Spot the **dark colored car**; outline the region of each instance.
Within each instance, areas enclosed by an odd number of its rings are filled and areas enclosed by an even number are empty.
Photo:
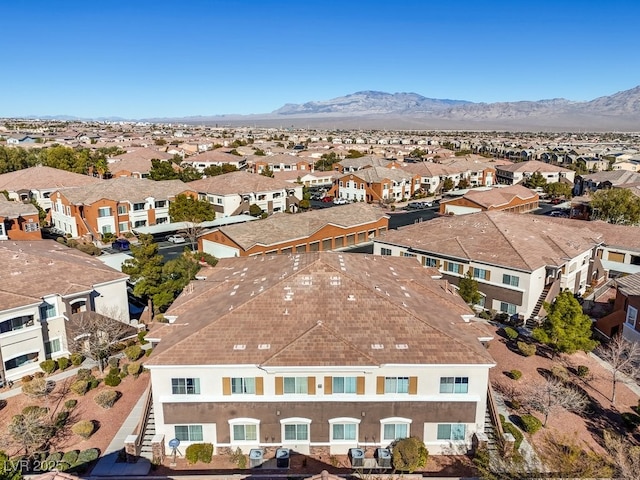
[[[129,240],[122,238],[118,238],[112,243],[112,247],[114,250],[123,251],[129,251],[130,249],[130,244]]]

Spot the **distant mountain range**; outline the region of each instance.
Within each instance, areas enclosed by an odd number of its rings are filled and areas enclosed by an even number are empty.
[[[170,123],[272,126],[277,127],[290,126],[320,128],[400,129],[441,130],[450,129],[536,131],[615,131],[640,131],[640,85],[629,90],[583,102],[571,101],[562,98],[536,101],[477,103],[461,100],[437,99],[425,97],[416,93],[390,93],[375,91],[363,91],[324,101],[311,101],[301,104],[287,104],[270,113],[249,115],[227,115],[155,118],[138,119],[145,122]],[[117,121],[123,119],[111,117],[95,119]],[[38,117],[41,118],[76,119],[73,117]]]

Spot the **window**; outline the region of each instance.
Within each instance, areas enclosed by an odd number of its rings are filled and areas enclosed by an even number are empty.
[[[112,233],[111,230],[111,225],[103,225],[101,231],[102,229],[102,234],[105,234]]]
[[[637,308],[634,307],[630,305],[627,308],[627,310],[625,322],[633,328],[635,328],[637,317],[637,312],[638,312]]]
[[[287,441],[301,441],[308,440],[308,424],[284,424],[284,439]]]
[[[46,320],[50,318],[52,318],[56,316],[56,306],[45,302],[45,303],[40,306],[40,316],[41,320]]]
[[[308,394],[308,381],[307,377],[284,377],[283,384],[284,382],[284,394]]]
[[[35,222],[24,223],[24,228],[25,232],[34,232],[39,230],[39,224]]]
[[[503,274],[503,279],[502,283],[508,285],[516,287],[520,286],[519,285],[519,277],[512,275],[507,274]]]
[[[166,206],[166,201],[164,200],[160,200],[162,201],[155,201],[154,206],[154,208],[165,208]]]
[[[344,243],[344,237],[342,236],[338,236],[340,237],[335,237],[334,241],[335,245],[335,248],[339,248],[343,247]]]
[[[223,198],[221,197],[216,197],[216,204],[220,205],[223,204]]]
[[[460,274],[462,270],[462,265],[457,263],[451,262],[445,262],[446,267],[445,270],[449,272],[454,272],[452,273]]]
[[[403,252],[402,256],[411,258],[415,258],[417,255],[413,253],[408,252],[404,251],[406,252]]]
[[[125,205],[118,205],[118,215],[126,215],[127,213],[127,206]]]
[[[136,228],[146,226],[146,220],[139,220],[134,222],[134,228]]]
[[[60,338],[56,338],[47,342],[45,342],[45,351],[46,355],[50,355],[61,351],[61,345]]]
[[[423,265],[426,267],[432,267],[436,268],[438,267],[438,263],[437,259],[428,257],[423,257]]]
[[[195,442],[199,442],[203,441],[202,425],[176,425],[174,428],[175,439],[176,438],[181,441]]]
[[[98,210],[98,217],[106,217],[111,216],[111,208],[109,207],[100,207]]]
[[[337,394],[343,393],[350,394],[355,394],[357,391],[357,377],[332,377],[332,393]]]
[[[134,203],[133,206],[133,210],[136,211],[144,210],[145,206],[145,203]]]
[[[391,249],[382,247],[381,250],[381,255],[386,256],[390,256],[392,255],[392,251]]]
[[[383,440],[393,440],[400,439],[408,437],[408,424],[402,423],[389,423],[383,425]]]
[[[409,377],[385,377],[385,386],[384,393],[408,393],[409,387]]]
[[[466,429],[466,425],[462,424],[437,424],[437,440],[465,440]]]
[[[231,390],[232,394],[256,394],[255,383],[255,377],[248,377],[246,378],[231,378]]]
[[[253,424],[237,424],[233,426],[233,441],[257,441],[257,425]]]
[[[120,232],[124,232],[128,231],[128,222],[121,222],[119,223],[118,224],[118,228]]]
[[[517,309],[516,305],[505,302],[501,302],[500,305],[500,310],[501,312],[505,312],[511,315],[517,314],[516,313],[516,309]]]
[[[486,269],[473,268],[473,278],[481,279],[483,280],[487,280],[488,275],[486,274],[488,273]]]
[[[38,352],[31,352],[33,353],[24,354],[4,362],[5,366],[5,370],[13,369],[29,363],[37,362],[39,357]]]
[[[172,386],[172,392],[174,395],[181,394],[200,394],[200,385],[199,378],[175,378],[171,380]]]
[[[356,440],[356,424],[349,424],[346,423],[342,424],[332,424],[332,440]]]
[[[30,315],[31,316],[24,316],[18,317],[1,322],[0,323],[0,333],[4,333],[12,331],[19,330],[23,328],[33,326],[34,324],[34,317]]]
[[[440,393],[468,393],[468,377],[440,377]]]

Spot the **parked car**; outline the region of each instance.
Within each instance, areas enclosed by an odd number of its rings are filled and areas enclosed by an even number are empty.
[[[130,241],[124,238],[119,238],[112,242],[112,247],[114,250],[123,251],[129,251],[130,249]]]
[[[334,204],[337,205],[341,205],[348,204],[349,202],[347,199],[339,197],[336,197],[333,201]]]
[[[332,202],[334,198],[331,196],[326,196],[322,198],[322,202],[327,203],[328,203]]]
[[[172,243],[177,244],[186,243],[186,241],[184,237],[180,235],[174,234],[175,235],[170,235],[167,237],[167,241]]]

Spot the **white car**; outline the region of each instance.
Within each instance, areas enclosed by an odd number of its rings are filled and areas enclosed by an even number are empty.
[[[172,243],[177,244],[186,243],[186,241],[184,237],[180,235],[171,235],[167,237],[167,241]]]
[[[347,199],[339,197],[336,197],[333,201],[334,204],[337,205],[343,205],[349,203]]]

